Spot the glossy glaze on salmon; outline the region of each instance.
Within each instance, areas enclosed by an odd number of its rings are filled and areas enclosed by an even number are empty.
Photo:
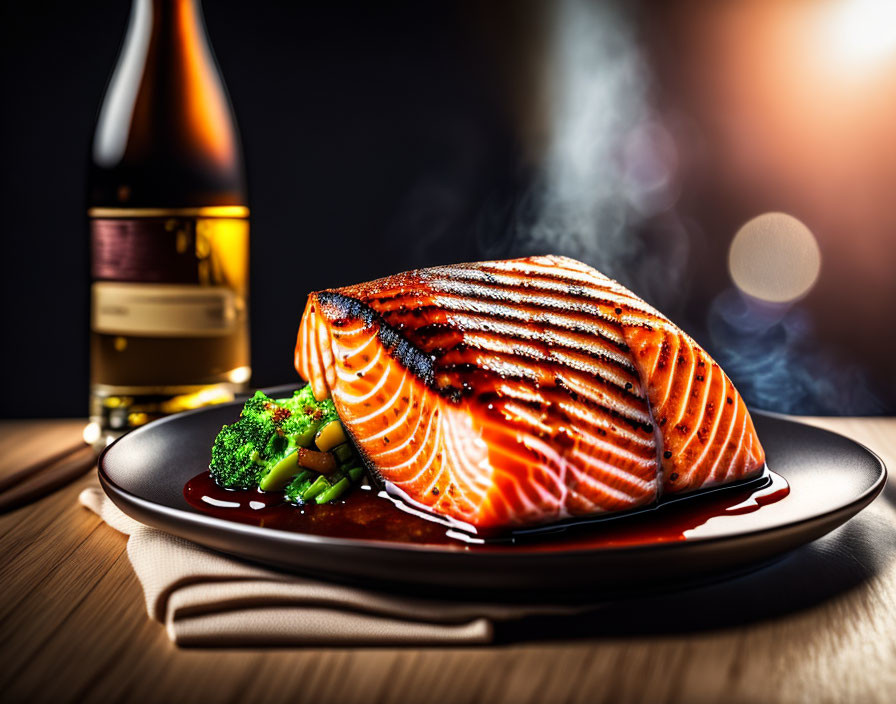
[[[337,410],[372,471],[417,504],[478,529],[515,528],[648,506],[665,494],[678,494],[759,475],[765,457],[746,407],[724,372],[690,337],[626,288],[574,259],[550,256],[439,267],[404,273],[370,282],[311,294],[299,328],[295,365],[319,399],[331,394]]]

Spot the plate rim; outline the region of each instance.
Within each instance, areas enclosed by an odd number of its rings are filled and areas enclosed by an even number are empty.
[[[262,538],[319,548],[330,546],[337,549],[367,549],[388,552],[436,555],[448,560],[457,555],[466,560],[515,560],[521,558],[545,560],[562,559],[609,554],[620,556],[690,549],[754,538],[789,530],[808,524],[830,521],[844,515],[847,521],[869,505],[883,490],[888,476],[886,465],[878,454],[863,444],[838,432],[805,423],[783,414],[750,408],[750,413],[796,424],[839,437],[867,452],[876,462],[879,470],[873,482],[847,504],[779,525],[720,535],[698,536],[684,540],[552,550],[531,550],[522,545],[512,548],[492,548],[487,544],[477,544],[474,551],[461,542],[457,545],[425,544],[320,535],[256,526],[152,501],[127,490],[112,480],[105,468],[106,456],[120,443],[133,434],[154,431],[168,423],[222,408],[218,405],[196,409],[159,419],[123,435],[104,449],[98,458],[97,475],[105,494],[127,515],[139,521],[124,508],[135,504],[148,514],[161,513],[168,518],[204,528],[215,528],[238,532],[248,537]],[[224,405],[241,403],[237,400]]]

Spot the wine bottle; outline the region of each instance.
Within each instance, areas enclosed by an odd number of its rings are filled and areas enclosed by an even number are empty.
[[[102,103],[92,146],[88,190],[88,212],[91,257],[90,404],[91,425],[85,434],[99,444],[161,415],[226,400],[245,388],[250,376],[247,298],[248,276],[249,213],[241,148],[232,109],[208,41],[199,0],[133,0],[126,36]]]

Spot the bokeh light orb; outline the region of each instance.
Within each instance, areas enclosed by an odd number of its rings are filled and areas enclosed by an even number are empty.
[[[755,298],[772,303],[786,303],[802,297],[810,290],[817,280],[821,270],[821,253],[816,240],[809,228],[796,218],[784,213],[771,212],[760,215],[745,223],[736,234],[730,246],[728,260],[729,272],[734,283],[743,292]]]

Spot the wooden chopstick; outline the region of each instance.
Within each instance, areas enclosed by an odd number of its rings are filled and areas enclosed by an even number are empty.
[[[44,469],[77,452],[87,446],[83,440],[79,440],[78,442],[63,449],[53,454],[26,465],[0,478],[0,493],[11,487],[19,483],[40,472]]]
[[[74,450],[70,449],[65,453],[56,453],[48,460],[41,461],[22,470],[18,470],[12,475],[21,479],[14,487],[0,493],[0,513],[8,511],[37,499],[74,480],[96,465],[97,455],[91,446],[81,443]],[[10,484],[6,477],[2,485],[7,488]]]

